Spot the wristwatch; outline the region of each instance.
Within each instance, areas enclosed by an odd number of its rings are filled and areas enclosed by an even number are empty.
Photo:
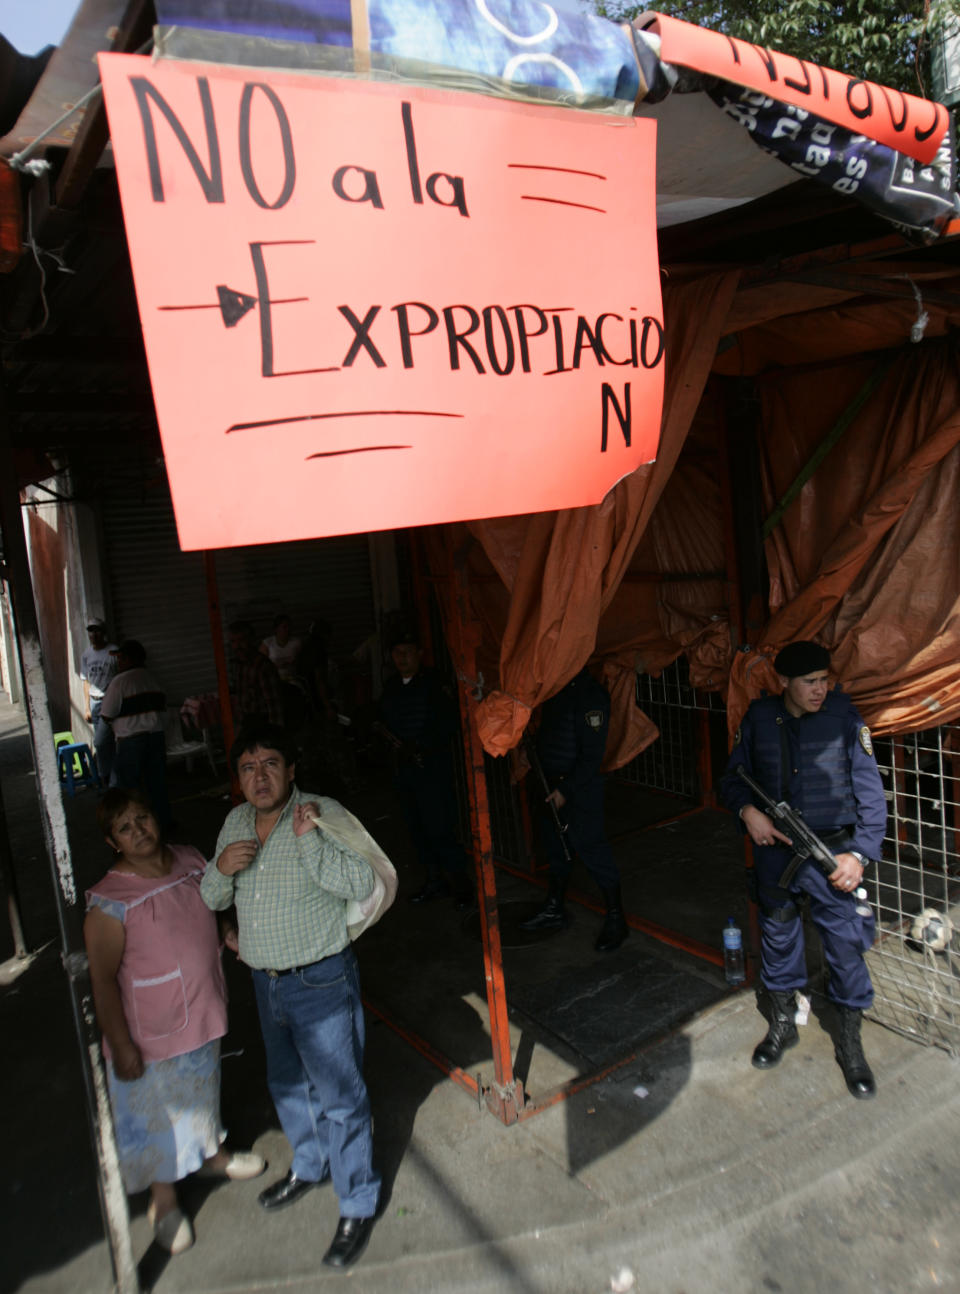
[[[863,854],[855,850],[849,850],[848,852],[856,859],[861,866],[864,870],[868,861]]]

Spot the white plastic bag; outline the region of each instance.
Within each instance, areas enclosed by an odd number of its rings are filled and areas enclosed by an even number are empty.
[[[346,917],[349,936],[353,941],[369,927],[378,921],[395,900],[398,884],[396,872],[390,860],[360,821],[337,801],[326,797],[320,797],[320,816],[308,815],[317,829],[329,836],[331,840],[354,851],[369,863],[374,873],[375,881],[374,889],[368,897],[362,900],[348,900]]]

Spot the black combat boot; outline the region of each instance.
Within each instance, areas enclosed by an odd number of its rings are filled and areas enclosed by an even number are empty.
[[[564,904],[566,881],[550,878],[547,899],[543,907],[529,919],[520,923],[519,928],[528,931],[558,931],[566,927],[568,921]]]
[[[594,946],[597,951],[613,951],[623,943],[629,932],[622,906],[620,887],[616,886],[602,891],[606,906],[606,915]]]
[[[865,1058],[861,1042],[861,1030],[862,1014],[861,1010],[837,1006],[838,1021],[835,1043],[835,1055],[843,1073],[849,1091],[856,1099],[867,1099],[876,1096],[876,1087],[873,1074]]]
[[[760,1069],[767,1069],[779,1064],[783,1051],[796,1045],[799,1039],[795,1018],[796,1004],[794,992],[780,992],[770,990],[771,1013],[769,1026],[767,1034],[754,1050],[752,1057],[753,1066]]]

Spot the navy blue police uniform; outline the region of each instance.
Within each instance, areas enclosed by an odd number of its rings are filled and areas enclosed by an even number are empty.
[[[396,756],[395,783],[403,804],[406,820],[418,857],[427,870],[428,881],[443,877],[457,895],[464,896],[469,888],[466,857],[457,837],[456,800],[451,761],[451,740],[457,729],[454,704],[436,671],[423,667],[406,682],[397,674],[386,681],[380,701],[380,713],[384,724],[402,745]]]
[[[738,733],[720,789],[724,803],[735,814],[753,802],[749,788],[736,774],[740,765],[777,801],[785,799],[836,854],[855,851],[867,860],[879,859],[886,825],[886,802],[869,732],[847,694],[834,689],[817,712],[792,717],[780,696],[767,696],[751,703]],[[809,896],[811,916],[819,932],[830,973],[828,995],[837,1005],[859,1011],[871,1006],[873,991],[863,954],[873,942],[874,918],[858,913],[855,895],[833,887],[815,863],[807,860],[795,874],[789,891],[780,888],[779,879],[794,853],[780,842],[771,846],[754,846],[761,937],[762,981],[769,990],[788,994],[804,986],[807,980],[802,925],[795,901],[804,893]]]
[[[606,896],[619,885],[619,873],[604,831],[604,781],[601,769],[609,729],[610,699],[607,691],[585,668],[558,693],[543,704],[536,740],[537,754],[551,789],[559,789],[566,801],[559,813],[568,825],[569,842]],[[545,806],[541,817],[545,850],[552,875],[565,880],[571,867],[549,810]]]

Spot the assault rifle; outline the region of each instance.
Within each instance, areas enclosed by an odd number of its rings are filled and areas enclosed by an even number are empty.
[[[371,726],[371,730],[380,736],[396,753],[399,758],[407,760],[422,768],[424,763],[422,752],[411,744],[403,741],[399,738],[385,725],[379,721],[374,721]]]
[[[795,852],[779,880],[779,888],[788,889],[800,867],[810,858],[828,878],[837,868],[834,849],[830,845],[842,846],[849,839],[845,832],[830,833],[827,841],[818,836],[803,820],[802,816],[785,801],[776,802],[767,793],[746,771],[744,765],[737,767],[737,775],[744,781],[772,818],[789,838]]]
[[[525,739],[524,743],[529,761],[541,784],[545,795],[545,799],[550,809],[565,858],[568,863],[572,862],[572,856],[568,841],[568,823],[563,820],[555,803],[551,796],[552,789],[541,764],[534,742],[530,739]]]

